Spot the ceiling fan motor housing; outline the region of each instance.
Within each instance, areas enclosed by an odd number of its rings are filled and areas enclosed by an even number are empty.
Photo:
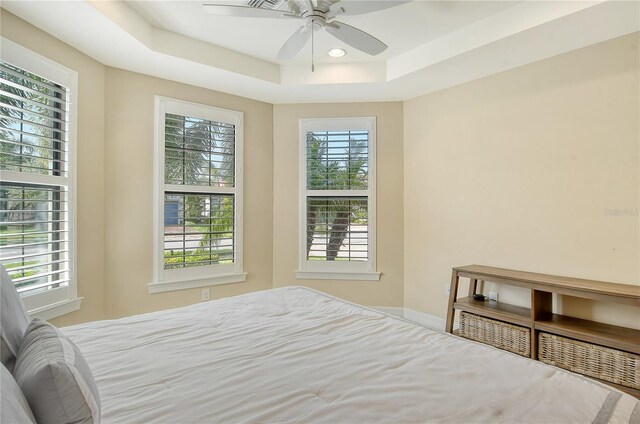
[[[305,16],[306,26],[316,31],[323,29],[327,25],[327,20],[325,15],[321,13],[313,12],[315,13]]]

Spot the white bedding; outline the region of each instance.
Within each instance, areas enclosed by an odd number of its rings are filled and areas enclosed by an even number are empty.
[[[166,311],[69,327],[62,329],[81,349],[94,373],[101,397],[103,423],[222,423],[265,422],[394,423],[433,422],[468,423],[476,422],[583,423],[632,422],[640,419],[640,405],[634,398],[576,375],[490,347],[438,332],[301,287],[289,287],[248,294]]]

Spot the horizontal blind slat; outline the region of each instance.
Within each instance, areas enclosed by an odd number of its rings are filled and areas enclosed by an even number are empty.
[[[61,127],[53,125],[46,125],[28,120],[27,119],[14,117],[12,116],[5,115],[5,120],[12,121],[17,124],[23,126],[29,126],[38,127],[51,132],[56,133],[66,133],[65,129]],[[8,130],[12,130],[13,128],[3,123],[0,128],[4,128]],[[39,135],[39,132],[34,134]]]
[[[47,80],[43,78],[41,80],[33,78],[33,74],[28,75],[22,72],[20,68],[10,65],[5,62],[0,63],[0,73],[4,72],[5,73],[17,78],[24,80],[33,85],[39,86],[43,88],[52,90],[64,95],[67,93],[66,89],[53,82]]]
[[[70,251],[66,249],[59,249],[61,250],[56,250],[44,252],[38,252],[27,254],[17,255],[5,257],[3,255],[2,260],[3,261],[10,261],[23,258],[43,256],[47,256],[62,253],[67,253]]]
[[[235,124],[222,122],[223,121],[213,121],[202,118],[194,118],[171,114],[165,114],[165,124],[167,120],[168,121],[174,122],[174,126],[180,128],[184,125],[186,128],[187,124],[194,125],[202,124],[207,125],[212,125],[216,127],[230,129],[235,129]]]
[[[5,92],[7,91],[2,85],[11,87],[21,91],[43,97],[55,103],[66,103],[66,95],[63,95],[63,97],[59,97],[53,96],[48,94],[20,84],[14,82],[8,79],[0,78],[0,91]]]
[[[17,287],[17,289],[20,294],[25,293],[39,289],[52,287],[69,283],[70,280],[67,278],[63,279],[60,279],[45,283],[38,284],[34,284]]]
[[[235,133],[224,133],[212,131],[205,131],[185,129],[175,130],[179,132],[166,131],[171,129],[174,127],[165,127],[165,136],[168,142],[179,142],[184,143],[199,144],[202,142],[217,142],[231,145],[235,144]]]
[[[38,199],[39,204],[40,203],[66,203],[67,201],[68,200],[42,199]],[[19,198],[13,198],[7,197],[2,199],[3,201],[18,202],[23,201],[23,199]],[[0,183],[0,189],[6,189],[6,185],[2,183]],[[62,191],[58,192],[62,194]]]
[[[3,239],[16,237],[29,236],[43,235],[69,232],[69,230],[55,230],[51,231],[35,231],[31,232],[13,233],[0,234],[0,240]]]
[[[68,221],[66,220],[33,220],[35,221],[27,220],[23,220],[19,221],[6,221],[5,224],[8,225],[18,225],[39,224],[47,224],[60,223],[64,223]]]
[[[165,149],[173,154],[173,153],[192,152],[195,154],[204,154],[212,156],[227,156],[234,157],[236,152],[231,151],[230,153],[224,152],[219,152],[214,149],[208,150],[210,149],[195,149],[187,147],[173,146],[166,146]]]
[[[59,244],[64,244],[68,243],[68,241],[63,239],[61,240],[50,241],[36,242],[24,243],[20,244],[8,245],[0,246],[0,251],[3,249],[12,249],[29,247],[36,246],[44,246],[54,244],[58,245]]]
[[[40,167],[22,164],[8,163],[0,164],[0,169],[10,171],[14,171],[21,172],[25,169],[32,170],[45,171],[47,172],[36,172],[39,174],[51,174],[51,168]],[[59,171],[59,176],[65,177],[67,171],[61,170]]]
[[[49,272],[32,275],[26,277],[14,278],[16,279],[11,278],[15,285],[16,284],[26,281],[33,280],[45,277],[64,273],[69,272],[69,270],[67,269],[61,269],[59,270],[51,271]]]
[[[31,149],[38,149],[38,150],[42,149],[47,150],[60,155],[64,157],[66,150],[58,148],[54,148],[46,146],[33,144],[28,143],[23,140],[22,142],[18,141],[14,141],[3,139],[5,138],[0,137],[0,143],[12,144],[19,147]]]
[[[224,133],[218,132],[203,131],[186,129],[176,129],[172,127],[165,127],[165,140],[173,143],[202,144],[202,142],[208,142],[212,141],[222,143],[226,145],[233,146],[235,143],[235,132],[228,132]]]
[[[45,268],[50,266],[53,265],[70,262],[69,261],[68,259],[63,259],[61,260],[57,260],[27,265],[16,267],[12,267],[7,271],[10,273],[14,273],[17,271],[22,271],[34,268]]]
[[[62,119],[57,117],[54,117],[40,113],[18,107],[4,102],[0,102],[0,108],[6,108],[20,113],[26,116],[30,116],[39,119],[47,120],[58,123],[63,126],[67,124],[68,121]]]
[[[32,137],[38,139],[44,139],[57,143],[61,143],[63,146],[66,142],[66,140],[57,138],[44,136],[45,135],[34,134],[20,130],[16,129],[11,129],[10,131],[11,133],[20,134],[28,137]],[[65,150],[60,150],[63,151]]]
[[[47,103],[40,102],[2,90],[0,90],[0,97],[5,96],[12,99],[29,104],[32,106],[42,108],[57,113],[66,113],[70,112],[66,108],[62,107],[57,107],[54,105],[50,105]]]
[[[7,151],[0,153],[1,154],[7,154],[13,156],[20,156],[25,157],[42,160],[48,161],[52,161],[60,163],[66,163],[66,160],[57,159],[44,156],[37,156],[25,154],[21,154],[17,152],[11,152]]]

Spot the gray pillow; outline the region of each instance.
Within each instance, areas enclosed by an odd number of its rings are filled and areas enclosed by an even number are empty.
[[[0,365],[1,369],[0,384],[0,389],[1,393],[0,400],[0,422],[4,424],[19,424],[36,423],[28,404],[22,392],[18,386],[10,372],[2,365]]]
[[[13,374],[27,400],[36,419],[39,424],[60,424],[69,423],[80,424],[100,423],[100,403],[99,394],[91,370],[77,346],[54,326],[36,317],[29,325],[19,352]]]
[[[1,361],[11,373],[13,371],[15,360],[25,332],[30,320],[18,293],[11,279],[4,266],[0,265],[0,353]]]

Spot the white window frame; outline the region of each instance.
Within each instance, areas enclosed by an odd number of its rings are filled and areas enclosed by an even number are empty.
[[[243,129],[244,113],[160,96],[155,96],[154,167],[155,186],[154,193],[154,265],[153,281],[148,286],[150,293],[156,293],[246,281],[246,274],[243,270]],[[233,264],[221,264],[175,269],[164,269],[164,198],[166,190],[187,191],[184,187],[166,184],[164,180],[165,156],[165,113],[167,113],[228,123],[235,125],[235,187],[222,188],[212,187],[211,191],[233,193],[235,201],[235,241],[235,260]],[[208,186],[192,193],[208,192]]]
[[[299,120],[299,268],[295,275],[297,279],[356,280],[380,280],[380,273],[376,271],[376,117],[350,117],[348,118],[307,118]],[[344,195],[347,191],[350,196],[368,196],[368,258],[367,262],[349,261],[309,261],[306,256],[307,208],[307,197],[311,195],[327,196]],[[307,190],[307,159],[306,155],[307,133],[315,131],[338,131],[365,130],[369,131],[368,152],[368,190]]]
[[[2,60],[26,71],[40,76],[67,88],[67,102],[69,109],[65,131],[68,135],[67,143],[68,148],[67,177],[53,176],[5,171],[0,171],[0,180],[5,181],[33,183],[54,186],[66,186],[69,198],[68,206],[69,281],[66,287],[61,287],[41,293],[29,294],[20,297],[30,316],[50,319],[70,313],[79,309],[83,298],[77,296],[77,260],[76,253],[77,239],[76,222],[77,198],[76,194],[77,134],[77,104],[78,76],[77,72],[55,62],[33,51],[2,37],[0,41],[2,48],[0,54]]]

